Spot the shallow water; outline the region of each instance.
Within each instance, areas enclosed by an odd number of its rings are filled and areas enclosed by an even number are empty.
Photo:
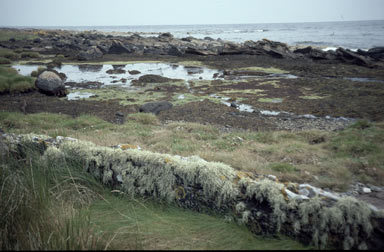
[[[181,79],[186,81],[193,80],[214,80],[214,74],[220,74],[220,71],[203,67],[190,67],[176,64],[156,63],[130,63],[130,64],[114,66],[110,64],[98,65],[73,65],[65,64],[58,68],[53,69],[63,73],[67,76],[66,82],[74,82],[78,83],[91,82],[99,82],[104,84],[102,85],[118,85],[129,86],[132,80],[136,80],[144,75],[152,74],[174,79]],[[38,70],[39,65],[15,65],[12,67],[19,71],[20,74],[25,75],[30,75],[32,71]],[[125,71],[127,73],[117,74],[110,74],[106,72],[112,69],[120,69]],[[126,79],[127,83],[116,83],[116,80],[119,80],[123,78]],[[128,72],[135,70],[141,72],[138,74],[131,74]]]

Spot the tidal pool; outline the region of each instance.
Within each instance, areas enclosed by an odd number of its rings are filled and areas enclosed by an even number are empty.
[[[219,79],[214,77],[220,74],[222,71],[201,67],[190,67],[176,64],[158,63],[130,63],[125,65],[111,65],[113,64],[96,65],[82,64],[78,65],[64,64],[60,67],[53,68],[54,70],[63,73],[67,76],[66,82],[84,83],[85,82],[99,82],[106,86],[109,85],[120,85],[129,86],[132,80],[139,79],[142,75],[152,74],[174,79],[181,79],[186,81],[193,80],[210,80]],[[22,75],[26,76],[31,74],[31,72],[37,70],[41,65],[13,65],[12,67],[18,71]],[[123,78],[126,79],[126,83],[120,83],[116,81]],[[115,73],[118,71],[122,73]],[[107,73],[108,71],[112,73]]]

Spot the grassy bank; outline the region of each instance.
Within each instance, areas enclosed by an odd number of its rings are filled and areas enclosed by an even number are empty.
[[[26,149],[25,154],[17,156],[12,155],[0,160],[0,207],[0,249],[5,250],[91,250],[112,249],[120,250],[132,249],[306,249],[301,245],[287,238],[264,238],[255,236],[244,227],[238,225],[227,217],[210,215],[180,209],[170,205],[166,205],[146,199],[134,199],[118,192],[111,192],[82,170],[81,164],[74,162],[51,162],[40,157],[36,150]]]
[[[213,126],[194,123],[174,122],[163,126],[153,114],[132,114],[127,117],[125,124],[121,125],[112,124],[90,115],[85,115],[75,118],[64,115],[41,113],[22,116],[18,113],[0,112],[0,127],[9,132],[46,134],[52,136],[69,136],[107,146],[122,144],[137,145],[144,149],[156,152],[185,156],[197,155],[208,161],[219,161],[230,165],[237,170],[276,175],[280,181],[308,182],[317,186],[329,188],[335,190],[346,190],[350,184],[356,181],[378,185],[383,184],[384,171],[384,124],[361,121],[340,132],[315,131],[287,132],[257,132],[241,131],[223,132]]]
[[[15,69],[8,67],[4,67],[0,66],[0,93],[15,93],[26,92],[31,90],[34,89],[35,83],[35,79],[36,78],[19,75],[17,71]]]

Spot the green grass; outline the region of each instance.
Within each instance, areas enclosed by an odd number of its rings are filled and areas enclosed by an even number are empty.
[[[21,56],[17,53],[9,49],[3,48],[1,48],[0,51],[0,57],[2,58],[6,58],[10,60],[18,60],[20,57]]]
[[[116,250],[135,249],[296,249],[305,249],[309,248],[285,237],[275,238],[267,238],[254,235],[244,226],[240,226],[233,220],[228,222],[228,217],[210,214],[198,213],[146,199],[133,199],[121,193],[112,192],[97,181],[82,169],[81,163],[75,161],[42,159],[36,148],[23,146],[23,151],[17,155],[10,155],[0,160],[0,249],[5,250],[90,250],[112,249]]]
[[[287,238],[283,237],[276,239],[259,237],[249,232],[245,226],[240,226],[233,221],[226,221],[225,216],[217,216],[194,212],[190,210],[181,209],[174,206],[157,203],[150,200],[134,199],[130,199],[123,196],[116,197],[110,195],[105,197],[105,200],[100,200],[91,205],[91,218],[96,229],[104,234],[111,242],[108,248],[120,250],[136,249],[153,250],[203,250],[241,250],[245,249],[250,250],[266,250],[277,249],[281,250],[290,249],[306,249],[303,246]]]
[[[34,87],[35,78],[23,76],[19,75],[15,69],[8,67],[0,67],[0,93],[16,93],[29,91],[35,88]]]
[[[5,29],[0,29],[0,41],[7,41],[13,38],[16,40],[32,40],[38,37],[39,36],[35,33],[31,31],[20,30],[12,29],[13,30]]]
[[[0,57],[0,65],[3,64],[8,64],[6,65],[11,64],[11,61],[9,59],[2,57]]]

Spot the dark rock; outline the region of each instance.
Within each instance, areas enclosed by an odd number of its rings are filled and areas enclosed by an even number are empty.
[[[36,81],[36,86],[40,91],[49,95],[64,96],[66,96],[66,92],[64,84],[64,80],[61,79],[59,75],[52,71],[44,71],[44,72],[40,74]]]
[[[172,56],[180,56],[184,55],[184,53],[180,48],[175,46],[171,46],[168,51],[168,54]]]
[[[190,42],[195,39],[194,37],[190,36],[189,37],[181,38],[182,41]]]
[[[97,59],[102,57],[103,55],[103,54],[99,48],[95,46],[93,46],[88,50],[84,52],[80,52],[78,56],[78,60],[83,60],[85,61]]]
[[[210,41],[214,41],[214,39],[210,37],[204,37],[204,40]]]
[[[310,46],[307,47],[299,49],[297,49],[293,52],[296,54],[302,54],[312,59],[317,60],[331,60],[335,59],[335,53],[332,51],[325,52],[319,49],[313,48]]]
[[[10,42],[16,42],[16,39],[12,37],[12,38],[9,39]]]
[[[379,60],[384,61],[384,47],[374,47],[376,48],[372,48],[368,50],[367,55],[368,56],[376,60]]]
[[[163,33],[158,36],[159,41],[166,42],[168,42],[174,38],[172,34],[168,32],[167,33]]]
[[[136,70],[132,70],[127,72],[131,75],[136,75],[142,73],[140,71]]]
[[[124,124],[125,118],[125,117],[124,113],[120,112],[116,112],[115,117],[115,122],[119,124]]]
[[[113,40],[111,45],[108,51],[108,53],[115,54],[127,53],[131,53],[133,52],[132,48],[129,44],[125,44],[122,42],[118,40]]]
[[[41,43],[42,39],[41,41],[41,38],[36,38],[32,41],[35,43]]]
[[[162,111],[168,110],[172,108],[173,106],[173,104],[167,101],[161,101],[157,102],[153,102],[144,104],[139,108],[139,112],[150,113],[156,114],[157,115]]]
[[[374,64],[373,63],[369,58],[362,55],[360,55],[349,50],[348,49],[338,48],[336,51],[338,58],[339,59],[347,63],[354,64],[362,66],[371,67],[373,67]]]
[[[163,83],[173,81],[175,81],[175,79],[172,79],[165,77],[157,75],[149,74],[148,75],[144,75],[139,78],[138,81],[140,83]]]
[[[237,108],[238,106],[235,102],[231,102],[230,106],[234,108]]]
[[[81,72],[100,72],[102,70],[103,66],[103,65],[84,64],[79,64],[78,67]]]
[[[119,69],[110,69],[106,71],[106,73],[111,74],[124,74],[127,72],[123,69],[117,68]]]

